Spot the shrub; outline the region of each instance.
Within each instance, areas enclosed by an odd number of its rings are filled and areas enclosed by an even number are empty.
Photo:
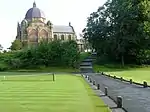
[[[39,43],[35,48],[35,46],[31,46],[30,48],[22,50],[23,51],[18,51],[15,55],[13,59],[9,60],[9,63],[15,68],[25,68],[29,67],[44,66],[61,66],[72,67],[76,67],[77,63],[79,59],[79,54],[77,44],[75,41],[68,41],[64,42],[58,41],[54,41],[49,43],[47,42],[43,42]]]
[[[4,71],[9,69],[9,66],[1,62],[0,63],[0,71]]]

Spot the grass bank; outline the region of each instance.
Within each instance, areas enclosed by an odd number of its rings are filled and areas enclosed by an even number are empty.
[[[132,79],[136,82],[143,83],[143,81],[147,81],[150,85],[150,66],[142,66],[130,65],[126,66],[123,68],[119,65],[94,65],[94,69],[95,71],[99,71],[107,73],[111,75],[115,75],[119,77],[122,77],[129,80],[130,79]]]
[[[81,52],[80,55],[80,62],[81,62],[86,58],[91,55],[90,54],[89,52]]]

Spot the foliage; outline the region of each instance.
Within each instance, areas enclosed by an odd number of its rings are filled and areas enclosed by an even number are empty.
[[[1,62],[0,65],[0,71],[4,71],[9,69],[8,65],[6,65],[6,64]]]
[[[88,19],[87,26],[83,31],[84,35],[84,38],[88,39],[88,40],[92,45],[92,46],[97,52],[99,56],[106,57],[110,60],[121,62],[124,67],[124,63],[137,63],[135,64],[149,63],[149,61],[145,61],[145,56],[147,56],[146,50],[147,52],[150,47],[150,1],[148,0],[109,0],[101,7],[99,7],[97,11],[92,13]],[[145,52],[146,54],[145,55],[141,54],[141,52]]]
[[[0,51],[4,50],[3,49],[3,47],[0,43]]]
[[[64,42],[59,41],[47,42],[44,41],[35,46],[30,46],[29,48],[21,50],[16,52],[14,58],[12,58],[9,60],[9,64],[15,68],[34,68],[40,66],[46,66],[44,67],[53,66],[57,66],[72,67],[76,67],[79,59],[79,55],[78,48],[76,42],[72,41]]]
[[[80,55],[80,62],[81,62],[86,58],[91,55],[90,54],[89,52],[81,52]]]
[[[23,47],[23,43],[19,40],[14,40],[16,41],[12,42],[12,44],[10,48],[12,50],[21,50]]]
[[[12,67],[10,66],[8,66],[12,64],[9,64],[11,59],[14,57],[14,53],[10,52],[6,52],[8,53],[0,53],[0,71],[3,71],[8,70]]]

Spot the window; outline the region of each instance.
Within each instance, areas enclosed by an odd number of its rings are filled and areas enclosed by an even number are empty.
[[[64,40],[64,35],[61,35],[61,40]]]
[[[69,42],[71,39],[71,35],[69,35],[68,38]]]
[[[57,35],[54,35],[54,40],[57,40]]]

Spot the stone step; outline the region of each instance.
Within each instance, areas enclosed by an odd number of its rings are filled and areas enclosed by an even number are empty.
[[[93,69],[93,67],[91,66],[80,66],[80,69]]]
[[[81,66],[92,66],[92,63],[88,62],[84,62],[79,65]]]

